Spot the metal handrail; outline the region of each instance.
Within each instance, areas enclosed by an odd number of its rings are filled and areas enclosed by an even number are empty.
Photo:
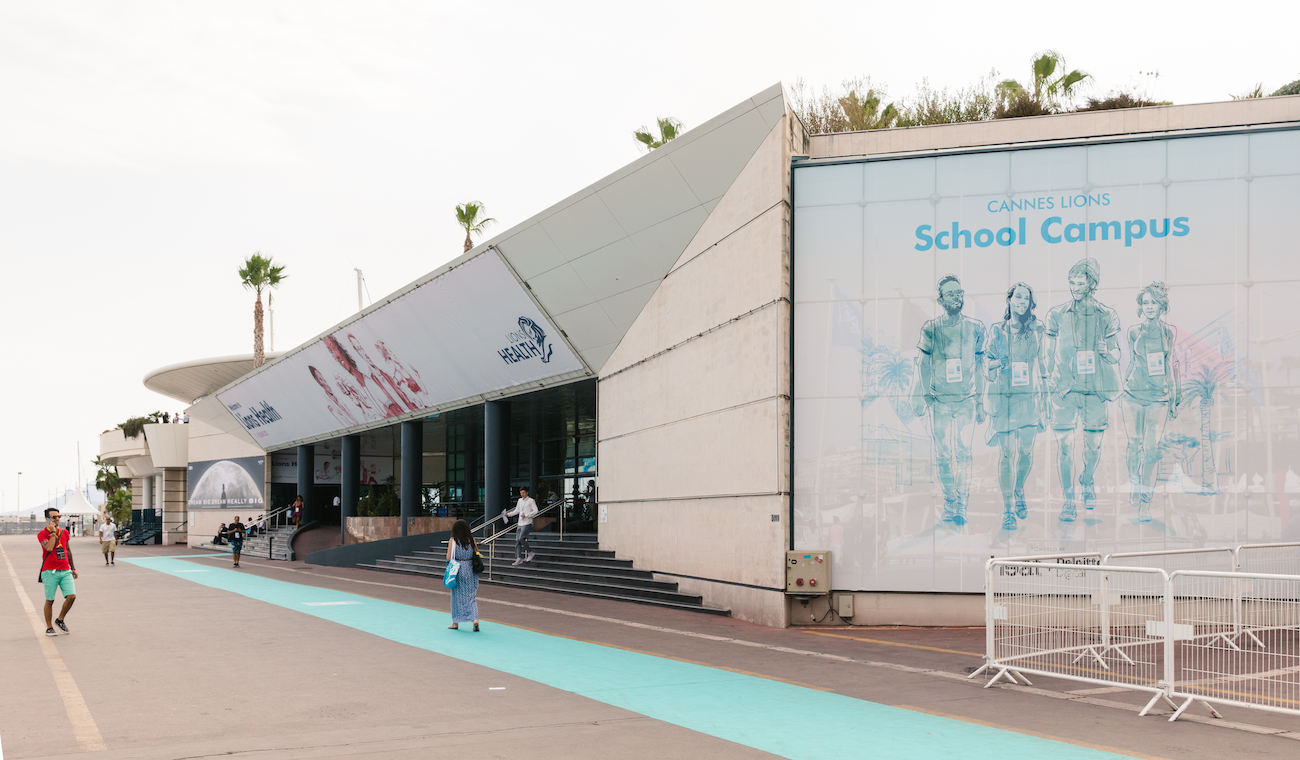
[[[508,525],[478,544],[488,545],[487,565],[486,570],[489,580],[492,579],[495,554],[496,540],[509,532],[512,528]],[[533,517],[534,520],[559,507],[560,537],[563,541],[564,523],[564,507],[574,503],[573,499],[567,497],[557,499],[539,510]],[[485,523],[484,527],[499,518],[504,517],[504,512]]]

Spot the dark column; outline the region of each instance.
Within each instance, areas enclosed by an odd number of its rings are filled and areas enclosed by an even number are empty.
[[[360,435],[346,435],[342,437],[341,496],[340,518],[341,524],[341,542],[346,543],[347,534],[346,530],[347,518],[356,515],[357,505],[359,498],[360,472]]]
[[[303,497],[304,503],[303,513],[299,525],[309,522],[312,518],[314,505],[313,501],[314,473],[314,445],[297,446],[297,493]]]
[[[408,521],[421,513],[421,506],[423,446],[423,420],[401,422],[401,475],[400,492],[401,536],[408,536]]]
[[[472,418],[466,422],[464,439],[465,451],[465,464],[462,501],[467,502],[477,501],[477,495],[475,486],[478,460],[478,448],[479,432]],[[471,409],[465,416],[469,417],[473,413]]]
[[[485,497],[485,514],[490,519],[506,510],[509,499],[509,447],[510,401],[485,401],[484,410]]]
[[[538,405],[534,402],[529,409],[529,449],[528,453],[529,461],[529,495],[535,499],[537,495],[541,469],[540,423]]]

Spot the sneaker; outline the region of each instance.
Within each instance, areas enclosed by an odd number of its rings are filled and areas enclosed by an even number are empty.
[[[1073,522],[1077,517],[1076,505],[1072,502],[1066,502],[1063,507],[1059,516],[1059,520],[1063,522]]]
[[[1027,505],[1025,496],[1023,490],[1017,490],[1014,492],[1015,506],[1015,516],[1019,519],[1027,519]]]
[[[529,551],[524,559],[525,562],[531,562],[535,559],[535,554],[536,553]]]
[[[69,634],[70,632],[64,621],[57,618],[54,622],[57,627],[65,634]]]
[[[1002,528],[1005,530],[1015,530],[1017,527],[1017,519],[1015,515],[1012,511],[1008,510],[1004,512],[1002,523]]]
[[[1093,483],[1081,483],[1082,493],[1082,498],[1085,509],[1090,510],[1094,509],[1096,505],[1095,487]]]
[[[53,637],[58,635],[54,628],[47,628],[45,635],[49,637]]]
[[[945,505],[943,521],[950,522],[957,527],[961,527],[966,523],[965,510],[964,505],[957,501],[945,501]]]
[[[520,565],[525,561],[521,558],[514,560],[514,561],[511,566],[518,566]]]
[[[1149,504],[1144,502],[1145,503],[1140,504],[1138,510],[1138,521],[1143,523],[1151,521],[1150,507]]]

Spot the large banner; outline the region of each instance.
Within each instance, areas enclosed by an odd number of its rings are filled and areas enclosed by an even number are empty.
[[[233,459],[190,463],[188,467],[188,508],[207,509],[222,508],[261,509],[264,503],[265,491],[265,459],[259,456]]]
[[[425,284],[218,395],[221,402],[266,449],[479,395],[584,369],[582,364],[558,337],[559,331],[546,320],[495,252],[487,252]]]
[[[1299,468],[1300,284],[1295,210],[1300,207],[1300,130],[798,167],[795,171],[795,548],[831,548],[837,589],[980,592],[983,563],[992,556],[1081,551],[1119,552],[1300,539]]]

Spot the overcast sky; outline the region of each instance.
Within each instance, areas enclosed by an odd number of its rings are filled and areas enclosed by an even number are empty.
[[[1293,3],[1238,3],[1228,15],[1152,3],[968,3],[760,2],[662,4],[534,2],[418,3],[350,2],[117,2],[5,3],[0,10],[0,253],[6,275],[1,303],[11,369],[0,383],[6,405],[0,442],[0,510],[13,511],[19,470],[24,511],[76,481],[78,441],[86,479],[102,432],[135,415],[184,405],[145,390],[140,380],[153,368],[191,359],[251,352],[252,295],[240,288],[236,272],[244,257],[258,250],[287,265],[288,279],[276,294],[276,348],[287,350],[356,311],[355,267],[361,268],[375,300],[460,254],[463,238],[452,215],[456,203],[481,199],[504,230],[638,157],[630,131],[664,114],[694,126],[775,83],[802,79],[816,88],[864,73],[902,98],[925,76],[936,86],[963,87],[991,70],[1024,79],[1032,53],[1051,46],[1094,75],[1098,91],[1150,79],[1139,72],[1159,71],[1149,93],[1177,104],[1222,100],[1262,82],[1270,90],[1299,77]]]

